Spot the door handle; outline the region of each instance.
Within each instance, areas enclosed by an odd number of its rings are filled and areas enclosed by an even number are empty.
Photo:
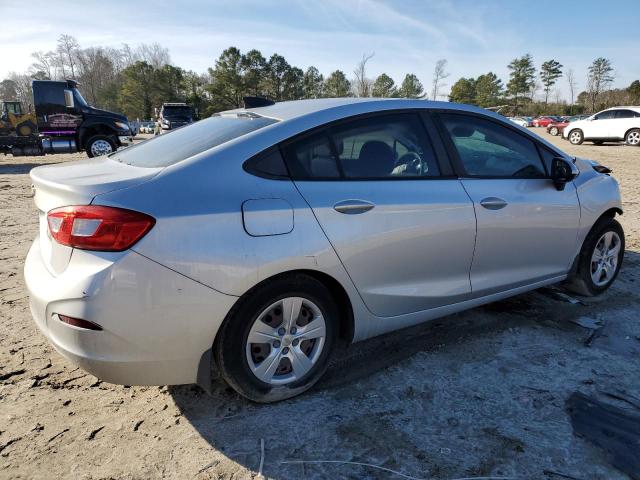
[[[501,198],[493,197],[488,197],[480,200],[480,205],[487,209],[492,210],[498,210],[503,208],[507,206],[507,202]]]
[[[335,204],[334,208],[337,212],[345,214],[359,214],[364,213],[374,208],[374,204],[370,202],[361,200],[345,200]]]

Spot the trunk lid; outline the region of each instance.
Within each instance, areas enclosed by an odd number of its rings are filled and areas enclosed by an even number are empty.
[[[39,212],[40,244],[43,262],[53,275],[60,275],[68,265],[73,249],[59,244],[51,239],[46,216],[47,212],[55,208],[72,205],[89,205],[97,195],[141,184],[158,174],[163,168],[148,168],[136,167],[120,163],[105,157],[90,159],[75,162],[68,162],[34,168],[30,174],[34,190],[34,200]]]

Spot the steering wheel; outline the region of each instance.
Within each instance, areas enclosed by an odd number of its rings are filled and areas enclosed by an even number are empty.
[[[423,166],[422,159],[418,153],[410,151],[401,156],[396,163],[396,166],[407,165],[403,173],[415,173],[419,175],[423,175]]]

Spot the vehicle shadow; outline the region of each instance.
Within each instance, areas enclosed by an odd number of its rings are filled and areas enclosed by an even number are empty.
[[[638,308],[640,298],[631,287],[640,277],[640,254],[628,251],[619,281],[621,285],[594,299],[576,298],[556,288],[545,288],[338,349],[323,379],[310,391],[296,398],[275,404],[261,405],[246,401],[218,379],[210,396],[194,385],[170,387],[170,393],[183,416],[214,449],[211,465],[203,465],[196,478],[230,478],[241,467],[254,472],[262,471],[266,478],[395,478],[390,472],[355,464],[364,462],[417,478],[447,478],[495,474],[495,467],[517,461],[529,445],[515,436],[499,433],[516,429],[520,420],[506,414],[514,402],[504,393],[515,386],[503,380],[513,370],[517,382],[538,384],[529,394],[553,389],[538,378],[520,377],[515,370],[547,361],[551,351],[574,348],[583,349],[584,330],[572,322],[582,316],[596,316],[610,308]],[[522,339],[512,352],[507,344],[515,337]],[[451,454],[451,450],[466,452],[464,459]],[[494,415],[485,417],[485,408],[498,410]],[[547,447],[551,452],[557,439],[551,438]],[[461,424],[468,424],[470,428],[462,430]]]
[[[26,174],[28,174],[33,168],[44,165],[50,165],[61,162],[51,162],[49,163],[29,163],[7,164],[0,164],[0,175]]]

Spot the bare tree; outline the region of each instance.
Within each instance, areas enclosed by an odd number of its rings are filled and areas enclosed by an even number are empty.
[[[66,64],[70,70],[72,79],[76,76],[76,67],[77,55],[79,48],[79,42],[71,35],[62,34],[58,40],[57,52],[58,52],[62,67],[63,77],[65,72],[64,67]]]
[[[588,71],[588,78],[587,89],[591,104],[592,111],[595,112],[597,105],[597,101],[601,93],[603,93],[610,86],[614,79],[613,68],[609,59],[602,57],[600,57],[594,60]]]
[[[163,66],[171,63],[170,59],[169,50],[157,43],[149,44],[145,44],[143,43],[138,46],[136,54],[137,54],[137,60],[141,60],[146,62],[156,69],[163,67]]]
[[[436,63],[433,76],[432,87],[432,99],[437,100],[440,88],[444,87],[447,84],[441,83],[445,78],[449,77],[450,74],[445,71],[447,63],[447,59],[439,59]]]
[[[372,81],[367,77],[366,72],[366,65],[369,60],[374,56],[374,53],[368,54],[370,55],[363,54],[362,58],[355,68],[354,73],[355,77],[354,84],[354,93],[359,97],[369,97],[371,94]]]
[[[29,70],[31,74],[36,74],[39,72],[43,72],[47,78],[52,80],[56,79],[55,76],[55,53],[50,51],[46,53],[40,51],[30,54],[36,60],[32,64]]]
[[[575,74],[573,69],[569,68],[565,73],[565,77],[569,88],[570,98],[571,99],[570,108],[569,112],[572,113],[572,109],[574,104],[575,95],[575,91],[577,86],[577,82],[575,78]]]

